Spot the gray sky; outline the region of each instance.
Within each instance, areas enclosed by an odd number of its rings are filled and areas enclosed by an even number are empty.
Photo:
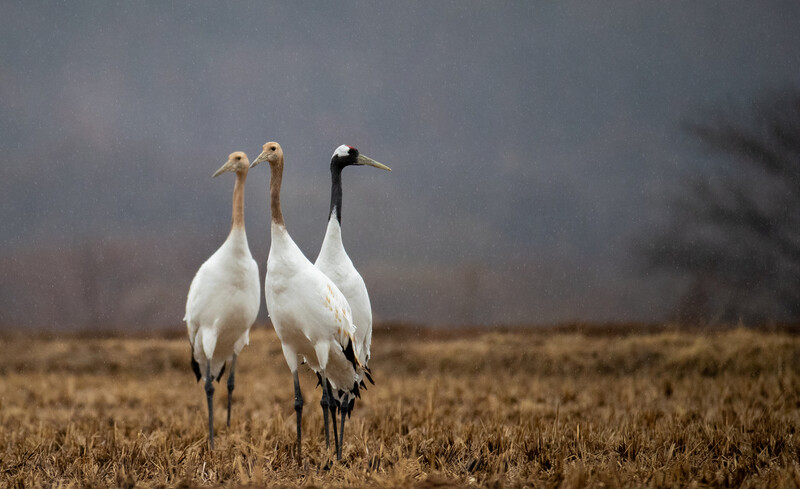
[[[344,174],[344,240],[348,251],[369,284],[376,318],[436,323],[661,320],[668,315],[681,291],[672,281],[642,276],[631,246],[664,220],[666,196],[679,191],[682,178],[706,165],[696,145],[680,132],[680,123],[716,107],[746,104],[764,91],[796,86],[800,69],[800,2],[445,2],[250,3],[72,2],[55,3],[5,2],[0,8],[0,145],[6,158],[0,181],[0,260],[4,260],[0,323],[36,323],[50,320],[28,312],[13,284],[23,282],[42,295],[64,293],[51,279],[69,281],[58,260],[35,274],[25,260],[118,241],[132,242],[131,260],[138,293],[119,310],[110,297],[105,315],[111,320],[141,307],[131,320],[144,328],[179,322],[192,273],[222,242],[229,228],[232,178],[210,178],[232,150],[244,150],[253,158],[267,139],[281,142],[286,154],[283,200],[288,230],[312,261],[322,241],[329,198],[328,160],[338,144],[349,144],[393,168],[392,173],[350,168]],[[267,172],[254,171],[247,183],[246,216],[250,246],[263,271],[268,245]]]

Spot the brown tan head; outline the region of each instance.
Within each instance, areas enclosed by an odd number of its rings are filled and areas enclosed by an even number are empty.
[[[214,173],[213,178],[225,172],[234,172],[238,173],[242,172],[246,173],[250,166],[250,164],[247,156],[244,152],[238,151],[230,154],[226,163]]]
[[[263,150],[250,166],[251,168],[265,161],[269,162],[271,166],[274,165],[283,160],[283,154],[281,146],[276,142],[267,142],[262,147]]]

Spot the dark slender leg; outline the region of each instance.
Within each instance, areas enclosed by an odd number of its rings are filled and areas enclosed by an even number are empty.
[[[297,422],[297,460],[298,466],[302,467],[301,458],[301,444],[302,434],[301,424],[303,404],[303,400],[300,388],[300,385],[297,371],[293,372],[295,396],[294,407],[295,407]]]
[[[341,460],[341,455],[343,446],[344,430],[345,422],[349,407],[349,401],[348,394],[345,394],[341,401],[341,405],[340,409],[341,413],[341,417],[340,440],[338,444],[337,451],[337,460]]]
[[[211,361],[208,360],[206,371],[206,375],[205,388],[207,398],[209,418],[209,438],[210,446],[212,450],[214,449],[213,426],[213,395],[215,389],[212,382],[212,377],[210,371],[210,365]]]
[[[324,371],[320,372],[321,380],[320,384],[322,388],[323,392],[322,399],[320,403],[323,411],[324,429],[325,433],[326,447],[328,450],[330,446],[330,434],[328,414],[329,414],[329,394],[327,387],[328,383],[326,375]]]
[[[324,396],[327,390],[327,394],[329,401],[329,408],[331,416],[333,434],[335,445],[336,451],[338,452],[339,443],[339,439],[337,431],[336,415],[337,407],[336,402],[332,395],[332,390],[330,382],[328,380],[327,385],[327,389],[323,389],[323,394]]]
[[[231,365],[229,376],[227,381],[228,399],[227,422],[227,426],[230,427],[231,407],[232,399],[232,395],[234,388],[234,375],[236,363],[237,355],[233,355]]]

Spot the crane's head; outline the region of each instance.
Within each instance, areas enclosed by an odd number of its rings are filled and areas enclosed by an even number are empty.
[[[262,151],[256,159],[254,160],[250,166],[251,168],[265,161],[269,162],[271,166],[274,165],[283,160],[283,154],[281,146],[276,142],[267,142],[262,147]]]
[[[213,178],[223,173],[231,171],[237,173],[242,172],[246,173],[250,166],[250,164],[247,156],[244,152],[238,151],[230,154],[226,163],[214,173]]]
[[[391,171],[389,167],[375,161],[370,158],[360,154],[356,148],[346,145],[341,145],[334,152],[331,159],[331,169],[341,169],[350,165],[367,165],[386,170]]]

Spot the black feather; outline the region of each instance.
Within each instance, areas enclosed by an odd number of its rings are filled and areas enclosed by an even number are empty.
[[[367,378],[372,385],[376,385],[375,384],[372,378],[370,369],[366,367],[364,367],[364,373]]]
[[[202,377],[202,376],[198,362],[194,359],[193,352],[192,350],[191,362],[191,366],[192,370],[194,373],[198,382],[199,382]]]
[[[348,341],[348,346],[342,350],[347,360],[350,361],[354,369],[357,369],[357,364],[353,348],[352,341]]]
[[[197,381],[198,381],[202,378],[202,374],[201,374],[199,365],[194,358],[193,351],[193,346],[190,340],[190,352],[191,364],[191,368],[196,377]]]
[[[218,383],[219,383],[225,371],[226,367],[226,363],[223,363],[223,366],[219,374],[216,379]]]
[[[367,390],[367,388],[363,380],[362,379],[359,383],[360,387],[365,390]]]

